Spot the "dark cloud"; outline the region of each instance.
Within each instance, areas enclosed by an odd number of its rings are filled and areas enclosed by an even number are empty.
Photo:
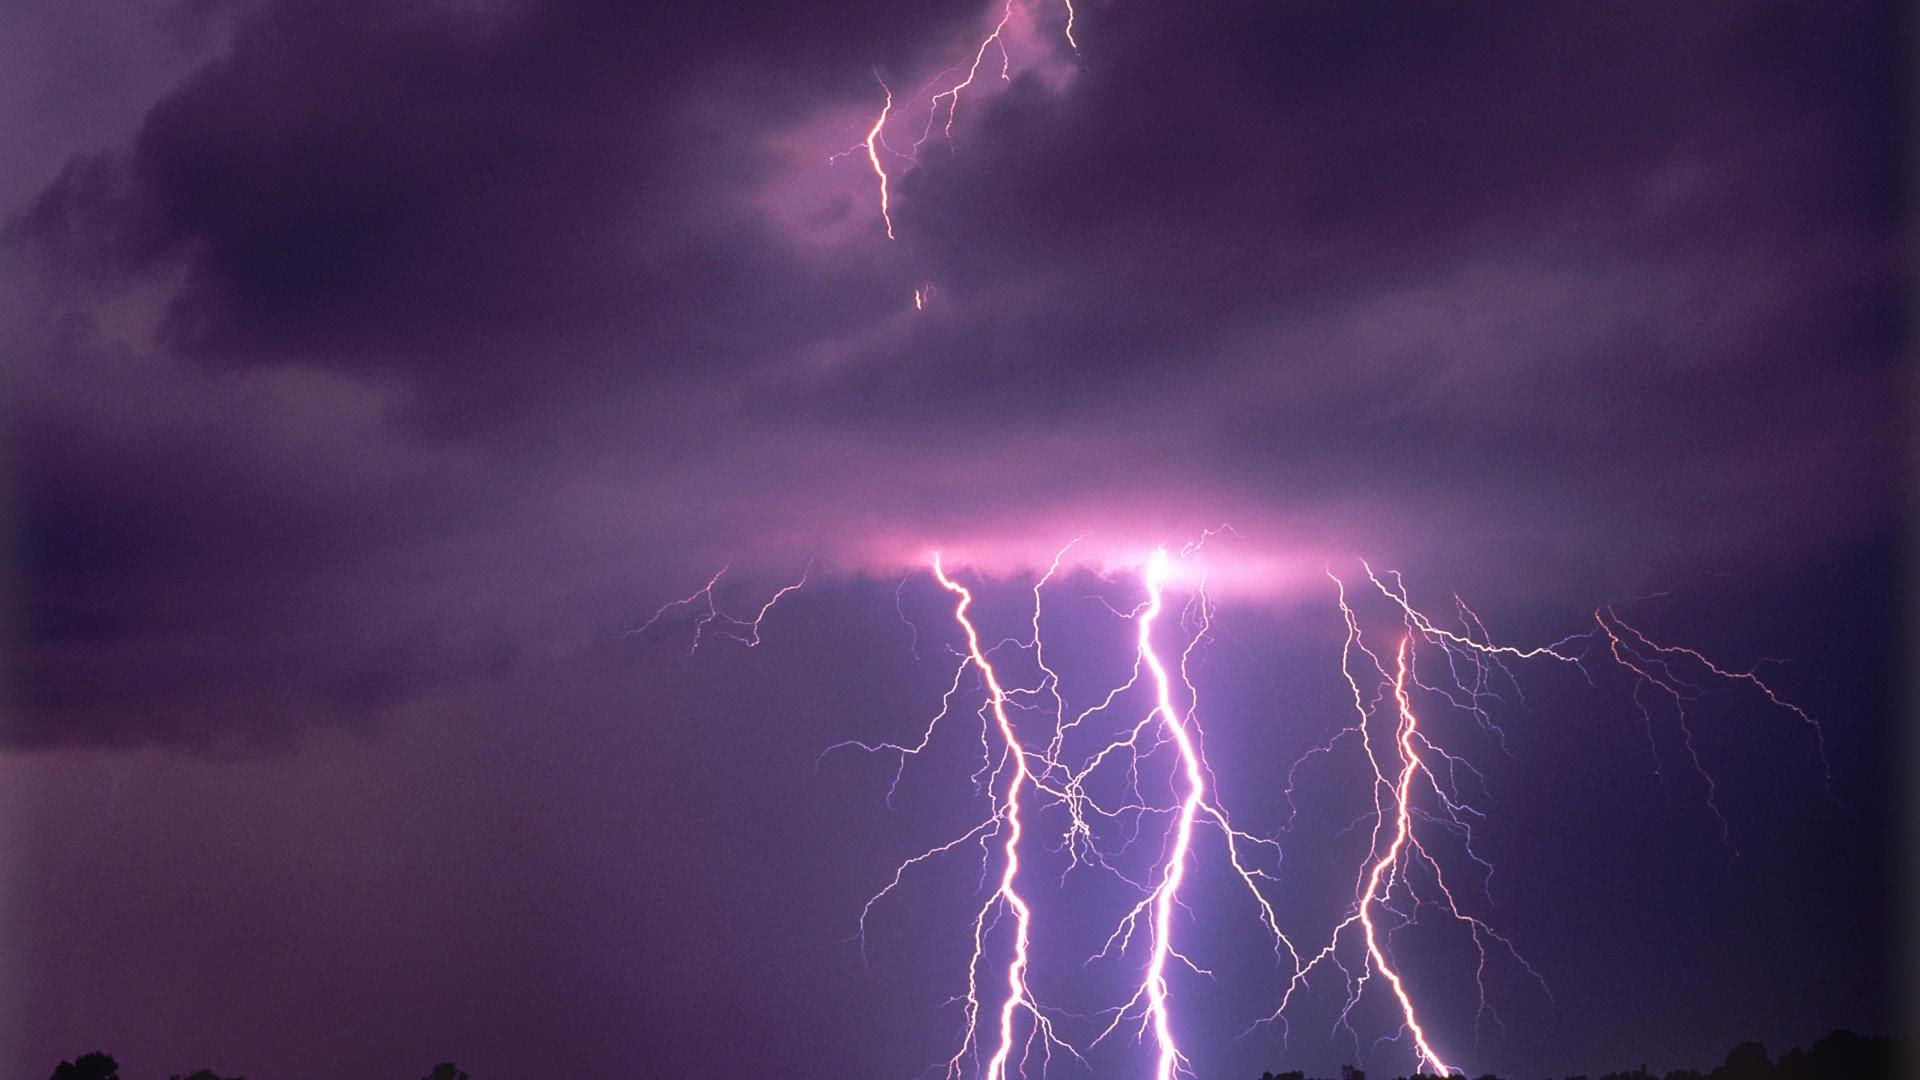
[[[1224,346],[1238,336],[1351,315],[1393,332],[1404,314],[1381,303],[1399,293],[1455,287],[1453,302],[1485,308],[1535,303],[1532,274],[1600,277],[1589,311],[1558,311],[1566,333],[1666,333],[1765,288],[1769,319],[1846,309],[1824,293],[1837,270],[1887,308],[1897,281],[1898,151],[1880,136],[1896,124],[1897,69],[1883,46],[1886,13],[1867,7],[1783,29],[1776,14],[1721,21],[1670,11],[1440,14],[1351,21],[1348,11],[1262,4],[1199,20],[1157,8],[1123,12],[1093,33],[1107,60],[1057,97],[1030,83],[988,106],[955,154],[935,153],[903,182],[907,235],[934,262],[963,316],[886,347],[915,362],[870,365],[875,384],[1000,398],[1041,412],[1147,390],[1192,373],[1236,384],[1250,363],[1297,368],[1307,381],[1384,391],[1351,356],[1247,356]],[[1680,341],[1654,364],[1751,368],[1772,358],[1748,339]],[[1656,289],[1697,288],[1696,305],[1623,308],[1618,291],[1635,276],[1669,278]],[[1885,322],[1850,317],[1822,326],[1823,338],[1879,325],[1882,336],[1849,349],[1887,363],[1896,339]],[[1524,358],[1472,355],[1462,340],[1446,368],[1517,366]],[[1507,280],[1447,281],[1490,265],[1518,267]],[[1582,367],[1618,351],[1591,340]],[[1830,61],[1835,51],[1857,58],[1842,70]],[[1786,35],[1804,48],[1777,56]]]
[[[729,554],[844,550],[856,564],[882,539],[1106,527],[1118,516],[1185,530],[1226,517],[1325,551],[1365,550],[1451,569],[1518,544],[1529,587],[1585,563],[1616,587],[1815,545],[1834,528],[1875,532],[1892,520],[1901,280],[1896,16],[1889,8],[1404,10],[1358,21],[1338,5],[1113,6],[1086,13],[1081,71],[1031,70],[975,100],[896,182],[901,244],[880,241],[868,175],[823,161],[873,115],[876,71],[899,84],[942,61],[978,10],[956,2],[908,16],[879,2],[822,12],[531,4],[358,5],[285,2],[184,14],[190,26],[232,21],[229,45],[147,110],[131,143],[75,157],[8,227],[46,282],[33,327],[17,337],[16,482],[27,611],[19,679],[34,706],[30,741],[141,729],[135,698],[192,700],[221,669],[225,686],[296,687],[315,715],[373,715],[407,689],[487,667],[496,645],[421,650],[405,640],[457,638],[459,580],[500,577],[514,552],[546,547],[550,582],[515,582],[503,604],[584,590],[623,544],[645,565],[682,569]],[[253,643],[216,664],[179,661],[210,633]],[[406,583],[396,594],[343,584],[386,572]],[[336,616],[310,619],[291,598],[325,596]],[[916,317],[904,300],[926,283],[933,302]]]
[[[12,226],[14,237],[35,241],[54,264],[92,276],[180,275],[155,336],[173,353],[226,365],[313,364],[404,381],[419,393],[418,408],[441,427],[470,428],[518,411],[509,399],[544,396],[587,379],[710,379],[773,347],[833,331],[872,306],[870,272],[803,267],[738,206],[742,192],[768,174],[758,128],[791,112],[794,95],[765,80],[736,87],[728,73],[751,69],[756,80],[796,78],[795,57],[817,61],[821,45],[885,53],[888,42],[810,17],[768,22],[688,11],[644,15],[625,5],[357,5],[272,4],[241,17],[230,49],[152,107],[129,151],[77,158]],[[691,95],[710,87],[739,115],[703,117]],[[870,21],[904,37],[897,19]]]

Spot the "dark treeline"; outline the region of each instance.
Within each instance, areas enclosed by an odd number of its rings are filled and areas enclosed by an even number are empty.
[[[1749,1041],[1730,1049],[1723,1063],[1705,1072],[1692,1069],[1678,1069],[1662,1074],[1648,1072],[1645,1065],[1601,1075],[1597,1080],[1899,1080],[1901,1067],[1909,1061],[1910,1046],[1905,1040],[1859,1035],[1851,1031],[1837,1030],[1804,1049],[1797,1046],[1773,1061],[1762,1043]],[[1264,1072],[1259,1080],[1309,1080],[1301,1071],[1276,1073]],[[1341,1080],[1367,1080],[1363,1070],[1343,1069]],[[1394,1080],[1436,1080],[1416,1074]],[[1584,1073],[1562,1080],[1592,1080]],[[1477,1080],[1502,1080],[1490,1073]]]
[[[49,1080],[120,1080],[118,1063],[114,1057],[104,1052],[95,1052],[83,1055],[72,1061],[62,1061],[55,1068]],[[423,1080],[469,1080],[468,1074],[451,1063],[440,1063]],[[210,1069],[202,1069],[187,1075],[173,1074],[169,1080],[245,1080],[244,1077],[222,1077]]]
[[[1743,1042],[1729,1051],[1724,1062],[1706,1072],[1690,1069],[1671,1070],[1663,1075],[1648,1072],[1645,1065],[1601,1075],[1597,1080],[1898,1080],[1899,1071],[1913,1048],[1904,1040],[1860,1035],[1839,1029],[1804,1049],[1795,1047],[1774,1061],[1760,1042]],[[118,1062],[108,1053],[94,1052],[57,1064],[49,1080],[120,1080]],[[469,1080],[468,1074],[451,1063],[440,1063],[422,1080]],[[224,1077],[203,1068],[190,1074],[173,1074],[169,1080],[246,1080],[242,1077]],[[1258,1080],[1309,1080],[1301,1070],[1277,1073],[1265,1071]],[[1367,1080],[1364,1070],[1344,1068],[1340,1080]],[[1393,1080],[1440,1080],[1418,1074]],[[1593,1080],[1582,1073],[1562,1080]],[[1502,1080],[1489,1073],[1476,1080]]]

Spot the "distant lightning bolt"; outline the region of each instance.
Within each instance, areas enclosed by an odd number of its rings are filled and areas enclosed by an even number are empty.
[[[1735,671],[1722,668],[1696,650],[1680,646],[1667,646],[1654,642],[1618,616],[1610,606],[1595,611],[1594,618],[1617,650],[1620,646],[1620,639],[1613,628],[1608,627],[1607,620],[1631,636],[1639,647],[1649,649],[1663,657],[1683,657],[1695,663],[1709,674],[1724,681],[1745,683],[1756,688],[1769,703],[1794,715],[1809,729],[1822,764],[1824,780],[1828,794],[1832,797],[1832,773],[1822,725],[1803,708],[1784,699],[1752,671]],[[1642,676],[1680,700],[1683,696],[1675,687],[1686,685],[1676,677],[1669,681],[1658,679],[1641,672]]]
[[[644,634],[661,622],[672,612],[705,601],[705,610],[697,614],[694,621],[694,633],[688,651],[689,655],[696,651],[708,632],[755,648],[761,643],[761,626],[769,613],[781,599],[805,585],[812,570],[811,561],[797,581],[781,587],[759,608],[750,620],[730,615],[719,609],[714,593],[721,579],[731,567],[727,564],[714,574],[702,588],[686,597],[664,604],[642,625],[626,632],[625,637]]]
[[[1021,0],[1002,0],[997,19],[972,49],[971,60],[964,63],[964,72],[941,86],[943,81],[962,66],[958,63],[935,76],[924,89],[905,100],[908,105],[927,93],[925,125],[909,151],[892,151],[886,144],[885,130],[894,110],[894,97],[883,81],[884,105],[870,125],[862,142],[828,159],[833,162],[862,147],[877,182],[881,216],[888,239],[896,239],[892,214],[890,188],[892,179],[880,154],[885,149],[905,159],[908,170],[912,168],[920,151],[938,125],[945,140],[951,144],[962,94],[972,88],[990,53],[997,50],[1000,56],[1000,80],[1011,82],[1014,64],[1007,40],[1017,12],[1025,6]],[[1077,55],[1080,47],[1074,33],[1077,15],[1070,0],[1060,0],[1065,19],[1063,35],[1068,47]],[[916,297],[917,308],[922,298]]]
[[[1008,79],[1010,62],[1002,37],[1014,13],[1014,0],[1005,0],[1000,18],[991,31],[979,44],[965,75],[962,79],[932,97],[929,104],[929,128],[933,118],[939,111],[941,99],[947,100],[947,117],[943,135],[950,141],[961,92],[971,86],[989,49],[999,42],[1002,59],[1002,79]],[[925,141],[925,134],[915,145],[916,149]]]
[[[893,100],[891,91],[882,81],[881,86],[885,95],[885,104],[869,130],[864,141],[869,161],[878,179],[880,209],[888,239],[895,239],[890,210],[889,191],[889,178],[879,155],[878,142],[891,109]],[[916,292],[916,306],[919,306],[919,296]]]

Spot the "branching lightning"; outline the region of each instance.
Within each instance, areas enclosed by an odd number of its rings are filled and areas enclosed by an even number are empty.
[[[914,875],[934,861],[973,851],[980,861],[981,896],[970,917],[959,1044],[943,1065],[948,1080],[1002,1080],[1045,1072],[1059,1051],[1090,1070],[1088,1054],[1119,1032],[1130,1032],[1147,1055],[1137,1074],[1171,1080],[1193,1075],[1179,1036],[1179,977],[1211,974],[1179,944],[1182,924],[1227,915],[1194,903],[1183,890],[1195,865],[1211,857],[1243,887],[1277,964],[1277,1004],[1248,1031],[1285,1022],[1290,1008],[1329,973],[1341,991],[1336,1029],[1360,1041],[1361,1004],[1375,998],[1396,1018],[1378,1043],[1400,1043],[1418,1070],[1454,1075],[1461,1033],[1437,1030],[1421,1003],[1460,976],[1408,968],[1395,956],[1394,935],[1414,925],[1422,908],[1435,908],[1476,951],[1471,978],[1480,996],[1472,1043],[1484,1018],[1500,1022],[1488,999],[1488,967],[1503,962],[1553,996],[1540,972],[1456,890],[1462,869],[1485,893],[1494,868],[1474,850],[1475,825],[1485,817],[1460,790],[1463,776],[1486,788],[1480,770],[1421,720],[1422,702],[1471,716],[1482,735],[1506,749],[1494,712],[1508,694],[1525,707],[1515,666],[1535,662],[1571,666],[1598,688],[1596,658],[1629,676],[1634,706],[1651,739],[1655,713],[1642,691],[1669,698],[1690,762],[1706,784],[1706,806],[1728,836],[1714,780],[1695,749],[1685,705],[1704,694],[1709,681],[1744,690],[1805,724],[1825,765],[1821,724],[1754,673],[1722,666],[1692,648],[1659,643],[1605,606],[1593,612],[1592,627],[1541,646],[1497,642],[1475,611],[1457,596],[1448,625],[1416,608],[1399,574],[1360,563],[1360,594],[1396,622],[1389,649],[1371,644],[1348,580],[1329,570],[1348,720],[1286,768],[1285,801],[1294,811],[1299,774],[1344,753],[1360,764],[1364,811],[1353,826],[1366,840],[1341,917],[1305,951],[1286,930],[1273,893],[1281,880],[1279,843],[1237,828],[1221,805],[1204,749],[1192,662],[1212,636],[1215,617],[1203,559],[1209,532],[1174,555],[1158,547],[1137,565],[1140,600],[1127,610],[1102,601],[1115,618],[1131,622],[1132,656],[1127,679],[1100,692],[1069,694],[1046,650],[1045,594],[1064,576],[1078,539],[1065,544],[1031,586],[1031,611],[1017,635],[990,641],[975,618],[975,594],[936,553],[927,566],[932,579],[953,601],[952,620],[963,643],[935,714],[910,741],[834,745],[896,757],[889,802],[908,768],[978,692],[978,765],[971,780],[986,810],[971,827],[902,861],[858,914],[861,941],[878,904],[898,901]],[[1113,1005],[1089,1017],[1041,1007],[1032,989],[1035,964],[1057,955],[1033,903],[1077,873],[1091,873],[1124,896],[1124,912],[1079,976],[1137,962]],[[725,567],[697,591],[663,606],[635,634],[691,608],[694,648],[713,635],[756,646],[768,612],[808,578],[780,587],[750,619],[724,613],[714,598]],[[1059,820],[1058,846],[1034,851],[1044,820]],[[1033,874],[1049,850],[1065,865],[1056,881]],[[1184,641],[1176,657],[1163,643],[1175,610]],[[896,609],[921,641],[896,592]],[[1027,676],[1007,678],[1011,658]],[[1200,843],[1217,829],[1220,846]]]
[[[1414,744],[1418,725],[1407,692],[1408,670],[1407,641],[1403,638],[1397,649],[1393,690],[1399,723],[1397,745],[1402,764],[1395,790],[1395,831],[1388,848],[1372,866],[1361,894],[1356,916],[1363,928],[1369,959],[1389,982],[1403,1015],[1407,1029],[1413,1034],[1421,1061],[1432,1067],[1437,1075],[1449,1075],[1453,1070],[1433,1051],[1401,977],[1393,968],[1379,940],[1384,935],[1377,929],[1371,915],[1383,886],[1383,874],[1398,866],[1402,854],[1410,844],[1410,810],[1413,780],[1423,765]]]
[[[731,569],[730,565],[723,566],[700,589],[686,597],[664,604],[640,626],[626,632],[625,636],[641,635],[652,629],[677,610],[704,603],[706,609],[696,615],[693,624],[694,628],[688,651],[689,656],[696,651],[706,635],[711,633],[749,647],[757,647],[760,643],[761,626],[768,614],[782,598],[804,586],[813,569],[810,562],[799,579],[778,589],[755,613],[751,620],[734,616],[720,610],[714,591],[723,576]]]
[[[1014,61],[1009,40],[1020,17],[1033,18],[1034,0],[1001,0],[996,18],[972,47],[970,56],[938,73],[907,104],[925,100],[924,125],[907,150],[896,150],[886,139],[887,126],[894,113],[895,101],[891,89],[881,81],[883,102],[861,142],[828,158],[831,164],[857,151],[863,151],[877,182],[879,210],[888,240],[897,239],[891,204],[891,180],[887,162],[890,158],[903,173],[919,163],[922,150],[938,129],[944,140],[951,146],[962,95],[973,89],[991,55],[998,53],[998,76],[1002,82],[1012,82]],[[1064,18],[1060,33],[1069,50],[1078,55],[1079,44],[1074,35],[1076,13],[1070,0],[1059,0],[1057,18]],[[923,306],[923,298],[916,294],[916,307]]]
[[[1155,1080],[1172,1080],[1176,1068],[1183,1062],[1171,1030],[1166,977],[1167,961],[1173,954],[1172,914],[1185,873],[1192,842],[1193,825],[1205,792],[1198,752],[1172,701],[1171,676],[1152,646],[1152,625],[1164,606],[1163,590],[1169,563],[1165,549],[1157,550],[1144,577],[1150,601],[1139,619],[1139,651],[1151,674],[1155,689],[1155,707],[1151,715],[1158,716],[1178,747],[1182,777],[1187,789],[1181,801],[1174,829],[1174,842],[1154,895],[1154,926],[1151,955],[1144,984],[1158,1052]]]
[[[962,1048],[949,1063],[949,1075],[958,1075],[959,1062],[977,1038],[976,1023],[980,1007],[977,980],[989,917],[1001,906],[1013,913],[1015,921],[1013,956],[1005,971],[1005,997],[1000,1005],[997,1042],[983,1074],[990,1080],[1004,1080],[1015,1040],[1014,1022],[1017,1011],[1029,1012],[1043,1038],[1050,1038],[1048,1021],[1033,1004],[1026,980],[1029,957],[1031,910],[1015,887],[1020,867],[1019,846],[1023,831],[1020,796],[1032,779],[1027,767],[1027,757],[1007,713],[1007,694],[981,646],[979,635],[967,612],[974,600],[970,590],[947,576],[936,552],[931,569],[941,586],[959,598],[953,616],[965,632],[967,661],[977,669],[987,689],[996,728],[1005,745],[998,772],[1007,773],[1006,793],[999,799],[996,823],[1004,834],[1002,870],[998,888],[977,913],[974,924],[974,950],[967,996],[968,1032]]]

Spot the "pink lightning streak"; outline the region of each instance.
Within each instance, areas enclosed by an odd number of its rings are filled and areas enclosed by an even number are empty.
[[[1291,805],[1294,777],[1306,760],[1332,753],[1336,744],[1351,735],[1356,738],[1369,768],[1373,825],[1367,858],[1360,870],[1350,914],[1334,927],[1326,945],[1295,972],[1272,1019],[1280,1019],[1298,989],[1309,984],[1311,973],[1323,963],[1337,968],[1346,980],[1348,996],[1338,1024],[1351,1030],[1349,1018],[1375,972],[1384,979],[1400,1012],[1402,1029],[1414,1037],[1417,1063],[1445,1076],[1453,1071],[1434,1051],[1403,978],[1393,962],[1376,919],[1376,909],[1390,910],[1395,887],[1405,891],[1415,905],[1422,903],[1408,871],[1414,861],[1429,868],[1447,915],[1468,928],[1480,959],[1474,975],[1486,1013],[1486,938],[1504,945],[1522,970],[1544,986],[1537,973],[1506,939],[1477,918],[1462,912],[1436,857],[1414,832],[1414,781],[1423,775],[1442,810],[1436,821],[1465,834],[1467,856],[1489,870],[1472,852],[1470,828],[1460,815],[1478,813],[1449,794],[1421,756],[1421,746],[1453,765],[1460,761],[1434,745],[1420,729],[1412,704],[1410,686],[1439,691],[1419,682],[1413,668],[1416,612],[1402,610],[1408,627],[1395,652],[1394,672],[1389,676],[1378,653],[1367,645],[1342,581],[1330,573],[1346,632],[1339,665],[1352,698],[1355,720],[1326,743],[1309,750],[1289,769],[1287,793]],[[1390,691],[1395,704],[1393,746],[1399,765],[1389,774],[1368,727],[1383,697],[1382,690]],[[1364,947],[1360,975],[1356,978],[1339,956],[1343,934],[1357,924]],[[1380,679],[1370,699],[1354,672],[1354,655],[1364,656]],[[1391,833],[1383,849],[1382,833]]]
[[[925,98],[926,116],[924,126],[908,150],[898,151],[888,145],[885,134],[895,103],[892,91],[882,81],[883,103],[860,142],[828,159],[832,163],[862,148],[877,183],[880,214],[888,240],[896,239],[891,202],[891,180],[883,153],[902,160],[908,171],[918,164],[920,152],[939,125],[942,137],[951,146],[962,95],[975,87],[975,83],[991,52],[1000,53],[999,75],[1002,82],[1011,82],[1014,74],[1014,53],[1009,51],[1009,37],[1019,37],[1015,18],[1033,5],[1022,0],[1001,0],[997,17],[971,50],[971,59],[957,63],[932,77],[923,89],[903,100],[903,106]],[[1061,34],[1071,52],[1078,54],[1079,44],[1074,34],[1077,14],[1070,0],[1062,0],[1058,7],[1065,17]],[[916,307],[924,306],[924,299],[916,295]]]
[[[953,616],[965,633],[968,661],[977,668],[990,694],[990,704],[1011,770],[999,816],[1005,823],[1002,871],[998,889],[981,909],[975,920],[975,950],[970,970],[976,970],[981,958],[986,921],[996,901],[1003,903],[1015,914],[1016,928],[1013,959],[1008,964],[1005,977],[1007,995],[1000,1008],[998,1041],[984,1074],[990,1080],[1004,1080],[1014,1041],[1013,1023],[1016,1011],[1024,1007],[1044,1024],[1029,996],[1026,983],[1031,917],[1030,907],[1015,889],[1020,864],[1019,845],[1022,833],[1020,794],[1032,778],[1026,766],[1026,755],[1007,715],[1007,696],[992,665],[981,648],[979,633],[967,613],[974,599],[969,590],[946,575],[938,552],[934,553],[931,570],[941,586],[959,597]],[[970,983],[968,995],[969,1043],[974,1041],[973,1027],[980,1007],[975,989]],[[949,1064],[950,1075],[954,1073],[966,1044]]]
[[[1155,1080],[1172,1080],[1183,1061],[1171,1030],[1167,999],[1166,964],[1173,951],[1172,912],[1185,876],[1195,820],[1206,793],[1200,758],[1192,739],[1172,701],[1171,676],[1152,646],[1152,627],[1163,606],[1163,589],[1170,562],[1165,548],[1157,550],[1144,577],[1149,600],[1139,619],[1139,652],[1152,677],[1155,689],[1155,714],[1159,716],[1177,746],[1187,788],[1174,829],[1175,838],[1156,895],[1151,956],[1146,975],[1148,1010],[1158,1048]]]
[[[1381,888],[1383,873],[1397,864],[1410,839],[1410,805],[1414,776],[1424,767],[1414,745],[1417,723],[1406,688],[1408,679],[1408,639],[1402,638],[1397,651],[1393,688],[1399,719],[1397,739],[1402,765],[1396,789],[1395,835],[1386,852],[1372,865],[1363,893],[1358,913],[1370,959],[1389,982],[1402,1011],[1407,1029],[1413,1034],[1421,1059],[1434,1067],[1438,1075],[1449,1075],[1453,1070],[1434,1052],[1420,1023],[1401,976],[1396,972],[1381,947],[1371,913]]]
[[[885,225],[887,238],[895,239],[890,210],[889,193],[889,177],[879,156],[878,142],[892,106],[892,92],[883,82],[881,86],[885,96],[885,102],[880,113],[867,133],[864,143],[869,161],[878,179],[880,211]],[[920,296],[916,291],[916,307],[920,306]]]
[[[1005,0],[1001,16],[988,35],[979,43],[965,77],[932,97],[929,104],[929,129],[943,98],[947,101],[947,118],[944,130],[945,137],[951,142],[953,125],[961,92],[972,85],[989,49],[999,42],[1002,59],[1002,80],[1008,79],[1010,61],[1002,37],[1013,17],[1015,9],[1014,0]],[[926,140],[925,134],[915,145],[916,149]]]
[[[1245,863],[1241,844],[1270,844],[1234,828],[1223,809],[1208,799],[1207,768],[1197,740],[1192,707],[1184,715],[1174,707],[1171,670],[1153,646],[1154,627],[1165,608],[1165,586],[1173,564],[1165,548],[1158,548],[1141,576],[1148,599],[1128,617],[1137,621],[1134,674],[1126,684],[1108,693],[1101,703],[1076,718],[1076,722],[1111,705],[1119,693],[1136,685],[1143,666],[1154,688],[1153,708],[1122,737],[1095,753],[1092,763],[1074,775],[1062,801],[1085,800],[1084,779],[1112,755],[1123,750],[1132,755],[1131,790],[1138,799],[1139,738],[1157,720],[1165,738],[1146,752],[1168,743],[1175,745],[1185,792],[1175,811],[1166,860],[1160,865],[1157,885],[1125,916],[1099,955],[1104,955],[1117,942],[1124,951],[1143,912],[1151,912],[1149,961],[1140,985],[1098,1038],[1105,1039],[1135,1007],[1142,1007],[1142,1024],[1153,1033],[1156,1052],[1156,1080],[1170,1080],[1187,1069],[1172,1028],[1166,967],[1175,958],[1202,974],[1206,974],[1174,947],[1172,917],[1191,857],[1195,825],[1203,814],[1221,829],[1226,842],[1228,864],[1254,899],[1262,922],[1274,939],[1276,960],[1285,955],[1298,970],[1300,958],[1257,882],[1274,876]],[[1179,673],[1190,702],[1198,699],[1188,672],[1189,660],[1211,630],[1211,612],[1203,579],[1187,611],[1199,624],[1180,657]],[[1077,806],[1067,840],[1088,831],[1081,811]],[[1205,535],[1182,552],[1190,556],[1204,544]],[[1148,809],[1142,803],[1125,809]]]

